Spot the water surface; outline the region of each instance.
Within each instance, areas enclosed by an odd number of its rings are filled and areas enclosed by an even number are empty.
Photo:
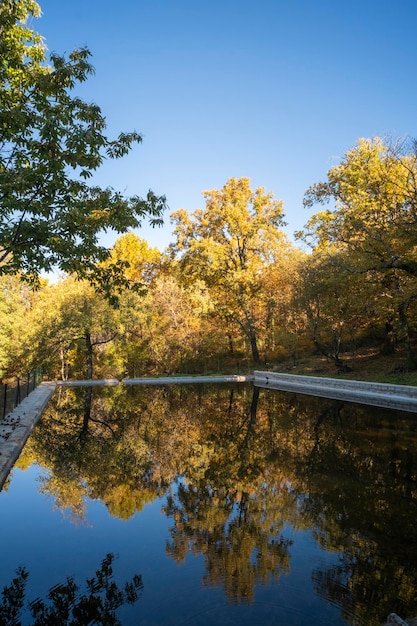
[[[49,589],[71,577],[84,590],[86,579],[92,578],[107,554],[114,555],[112,579],[120,586],[140,575],[135,601],[123,604],[115,611],[122,625],[235,624],[246,625],[381,624],[393,610],[405,618],[417,615],[417,420],[415,415],[285,392],[255,388],[249,384],[200,385],[59,389],[44,414],[0,496],[0,586],[9,585],[20,565],[29,572],[25,599],[46,598]],[[22,612],[22,624],[34,623],[29,611]]]

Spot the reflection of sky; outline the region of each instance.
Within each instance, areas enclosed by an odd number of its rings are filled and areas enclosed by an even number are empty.
[[[140,624],[219,624],[224,623],[255,624],[303,624],[307,615],[310,624],[342,624],[338,609],[324,603],[313,591],[311,579],[311,568],[336,562],[337,555],[327,554],[316,543],[309,532],[294,532],[290,526],[284,526],[283,537],[294,541],[290,549],[290,574],[280,576],[278,584],[255,587],[255,602],[250,606],[227,604],[222,587],[203,587],[204,557],[187,554],[186,561],[179,565],[171,558],[166,557],[165,550],[173,520],[164,516],[160,511],[165,499],[160,497],[126,522],[111,516],[102,502],[87,500],[85,525],[76,525],[59,510],[54,509],[53,499],[39,494],[39,476],[43,474],[41,469],[34,465],[25,471],[13,470],[9,490],[0,493],[0,552],[2,556],[0,587],[10,582],[17,567],[23,564],[30,573],[27,598],[45,597],[48,589],[53,585],[64,581],[67,576],[74,576],[78,584],[94,574],[106,554],[111,551],[118,557],[114,563],[115,578],[120,583],[130,580],[135,573],[142,575],[144,586],[143,594],[133,607],[122,607],[118,614],[123,624],[137,624],[140,615]]]

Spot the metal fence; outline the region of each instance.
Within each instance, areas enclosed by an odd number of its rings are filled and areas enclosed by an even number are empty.
[[[1,419],[19,405],[22,400],[28,396],[30,392],[34,390],[38,386],[42,379],[42,374],[41,370],[37,370],[28,374],[24,377],[17,377],[13,380],[0,385],[0,396],[1,400],[0,415]]]

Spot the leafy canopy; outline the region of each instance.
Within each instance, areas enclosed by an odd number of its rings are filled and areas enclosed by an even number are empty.
[[[329,171],[327,181],[317,183],[307,190],[304,203],[308,208],[318,203],[334,202],[334,208],[319,212],[310,219],[300,237],[312,242],[313,246],[323,249],[335,246],[339,252],[346,252],[345,263],[352,269],[363,271],[374,270],[401,270],[413,276],[417,275],[417,264],[415,257],[417,242],[416,220],[417,216],[417,150],[414,142],[404,142],[391,145],[378,138],[370,140],[360,140],[356,146],[347,152],[340,164]]]
[[[32,0],[4,0],[0,6],[0,275],[23,271],[26,277],[36,278],[40,272],[55,269],[89,278],[94,284],[102,285],[122,274],[115,265],[106,266],[98,263],[108,258],[108,250],[99,243],[100,234],[108,230],[121,233],[138,226],[147,216],[152,226],[161,224],[166,201],[149,190],[146,199],[135,196],[126,198],[112,188],[103,188],[87,183],[106,158],[117,159],[127,154],[135,143],[141,143],[142,137],[135,131],[121,134],[114,140],[105,135],[106,122],[98,105],[85,102],[73,93],[77,86],[88,79],[94,70],[90,62],[90,51],[86,48],[75,50],[66,58],[52,53],[48,60],[43,38],[28,26],[29,19],[40,16],[40,6]]]
[[[259,362],[259,353],[257,344],[258,320],[255,310],[258,306],[263,273],[281,257],[288,244],[280,228],[283,224],[283,204],[262,188],[251,189],[249,178],[244,177],[239,179],[233,177],[228,180],[222,189],[202,192],[206,203],[205,210],[197,209],[191,216],[183,209],[172,214],[171,218],[175,225],[176,242],[171,245],[171,254],[179,256],[179,266],[186,281],[202,280],[210,290],[217,309],[225,319],[233,319],[241,328],[250,341],[254,361]]]

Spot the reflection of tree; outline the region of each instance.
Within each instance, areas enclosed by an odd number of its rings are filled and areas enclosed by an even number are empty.
[[[297,496],[300,515],[312,529],[315,537],[326,550],[339,553],[339,563],[328,569],[318,568],[313,573],[313,585],[321,596],[341,607],[347,617],[354,611],[357,620],[368,625],[379,624],[393,610],[402,615],[417,613],[417,530],[415,524],[417,509],[416,422],[405,414],[402,420],[390,412],[379,409],[372,411],[360,406],[293,396],[292,420],[281,431],[276,420],[275,454],[286,467],[287,475]],[[272,393],[276,400],[282,395]]]
[[[74,626],[87,626],[91,624],[114,626],[121,624],[116,615],[116,610],[123,605],[135,603],[141,594],[143,587],[141,576],[135,575],[131,582],[126,583],[122,589],[114,581],[112,564],[115,556],[110,553],[103,560],[100,568],[92,578],[86,580],[86,592],[82,593],[72,577],[67,578],[66,582],[55,586],[50,589],[46,601],[39,598],[28,603],[28,609],[33,619],[32,626],[61,625],[70,624]],[[9,586],[4,587],[0,607],[0,623],[4,626],[16,626],[20,624],[19,617],[24,609],[25,601],[25,589],[29,574],[24,567],[19,567],[16,575]]]
[[[281,573],[289,571],[289,547],[292,543],[281,536],[283,521],[279,513],[288,490],[277,490],[275,484],[269,484],[263,471],[264,467],[263,450],[257,449],[256,422],[259,389],[254,388],[252,399],[243,403],[241,398],[237,399],[231,391],[225,415],[218,411],[216,427],[212,429],[210,437],[214,447],[203,476],[197,474],[194,482],[192,469],[186,477],[192,482],[179,484],[176,493],[169,496],[164,513],[173,517],[175,524],[171,531],[172,540],[167,547],[167,553],[180,562],[185,558],[187,549],[205,556],[206,564],[205,585],[223,585],[229,600],[235,602],[249,602],[253,600],[255,584],[266,583],[272,579],[278,579]]]
[[[289,573],[289,557],[288,548],[292,542],[281,537],[282,521],[276,518],[276,509],[268,496],[263,500],[257,492],[251,496],[247,493],[231,493],[226,490],[222,493],[218,490],[212,491],[207,486],[193,487],[189,485],[180,484],[176,496],[169,497],[165,513],[173,517],[175,525],[171,530],[172,539],[167,548],[168,554],[180,562],[185,559],[187,548],[195,554],[204,554],[206,562],[206,573],[204,579],[206,585],[223,585],[228,598],[232,602],[249,602],[253,600],[255,584],[267,583],[272,579],[277,580],[282,572]]]
[[[87,496],[103,500],[111,513],[125,519],[142,509],[146,502],[151,501],[159,494],[158,487],[149,475],[150,453],[142,438],[135,438],[134,427],[130,420],[124,420],[123,408],[114,409],[120,399],[118,393],[112,398],[110,393],[96,394],[88,388],[83,390],[64,390],[49,407],[29,443],[29,449],[33,450],[36,460],[50,470],[50,474],[41,480],[43,492],[53,496],[57,507],[69,510],[74,519],[84,520],[84,501]]]
[[[417,489],[416,422],[380,409],[371,411],[365,407],[271,390],[253,391],[249,385],[175,386],[92,389],[90,412],[86,411],[84,391],[66,389],[51,405],[28,442],[22,463],[30,457],[51,470],[43,485],[44,491],[53,495],[58,506],[70,508],[74,515],[82,516],[85,496],[102,499],[111,514],[127,519],[153,499],[168,492],[164,513],[174,519],[167,553],[178,561],[184,560],[188,551],[204,556],[206,564],[205,583],[223,585],[231,601],[250,601],[255,586],[289,571],[290,546],[281,532],[286,522],[296,530],[309,530],[324,549],[339,555],[339,563],[331,569],[317,568],[313,576],[314,587],[321,596],[340,606],[348,616],[354,606],[364,624],[380,623],[392,609],[401,615],[417,614]],[[169,489],[178,476],[177,487]]]
[[[378,545],[370,543],[352,551],[348,549],[341,554],[340,563],[332,568],[319,569],[313,570],[312,577],[314,589],[320,596],[342,608],[346,618],[355,614],[356,623],[365,624],[369,626],[380,626],[387,615],[392,612],[399,614],[407,614],[411,617],[415,617],[417,604],[415,554],[409,559],[399,558],[388,549],[385,554],[381,554]]]
[[[28,443],[21,459],[23,465],[29,457],[50,470],[49,475],[42,479],[42,491],[53,496],[58,507],[69,510],[75,519],[84,520],[84,497],[102,499],[112,515],[127,519],[146,504],[165,492],[170,483],[189,466],[198,465],[209,448],[200,438],[198,415],[213,403],[211,396],[206,407],[193,388],[145,387],[125,389],[120,386],[115,388],[61,389],[48,407]]]

